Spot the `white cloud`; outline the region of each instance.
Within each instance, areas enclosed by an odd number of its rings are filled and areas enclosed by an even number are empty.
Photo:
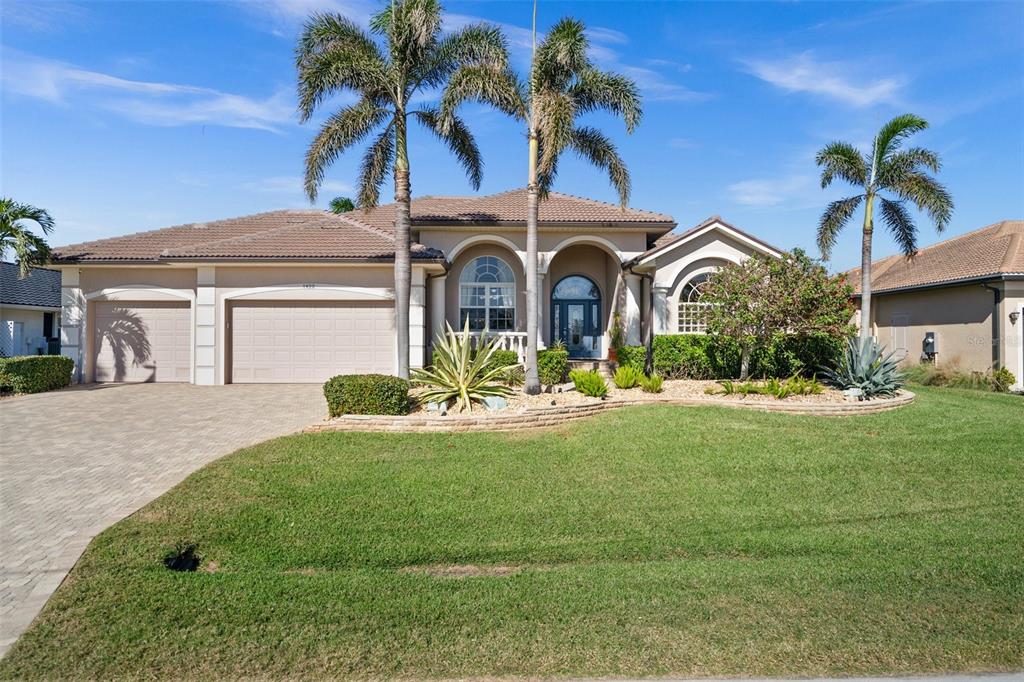
[[[240,184],[240,188],[251,191],[270,194],[279,194],[304,195],[303,178],[295,176],[275,176]],[[320,185],[321,192],[334,193],[345,193],[354,191],[352,186],[347,183],[327,180]]]
[[[771,207],[791,203],[809,196],[815,188],[814,176],[798,174],[776,178],[750,179],[741,181],[728,186],[727,190],[731,197],[736,203],[749,206],[764,207]]]
[[[779,60],[757,60],[744,62],[747,70],[753,75],[788,92],[804,92],[832,99],[856,107],[866,107],[884,103],[895,104],[904,84],[903,78],[895,77],[862,77],[858,79],[850,65],[842,62],[818,61],[809,51]]]
[[[3,53],[4,67],[0,76],[0,85],[5,92],[70,106],[90,106],[111,112],[140,123],[161,126],[208,125],[276,131],[282,125],[295,120],[294,105],[290,92],[282,90],[263,100],[198,86],[127,79],[81,68],[70,64],[37,57],[6,48]]]
[[[673,138],[669,140],[669,147],[676,149],[691,149],[697,147],[698,143],[694,140],[689,138]]]
[[[591,41],[598,42],[624,45],[630,42],[629,37],[623,32],[613,29],[604,27],[594,26],[586,29],[586,35]]]
[[[715,95],[711,93],[696,91],[668,79],[659,72],[648,68],[624,65],[618,68],[626,75],[633,79],[637,85],[644,93],[646,99],[652,101],[686,101],[697,102],[712,99]]]
[[[86,20],[87,14],[83,8],[60,0],[51,0],[47,2],[32,2],[21,0],[6,0],[0,4],[0,16],[4,25],[30,31],[50,33],[60,31],[71,25],[80,25]]]

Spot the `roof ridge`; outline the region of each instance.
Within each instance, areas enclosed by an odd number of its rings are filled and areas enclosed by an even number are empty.
[[[160,252],[160,257],[171,256],[176,252],[185,251],[232,242],[245,242],[256,238],[287,231],[302,226],[298,224],[291,224],[268,229],[258,232],[211,240],[196,242],[188,245],[176,247],[171,249],[165,249]]]
[[[630,211],[641,214],[654,215],[665,217],[667,215],[643,209],[633,208],[627,205],[623,205],[580,196],[556,191],[550,191],[549,195],[556,195],[577,200],[594,205],[605,206],[619,209],[623,212]]]
[[[376,227],[356,220],[349,217],[345,214],[334,214],[335,217],[350,225],[379,236],[386,238],[393,242],[395,241],[395,237],[394,233]],[[376,208],[383,208],[379,204]],[[383,206],[388,206],[388,203]],[[368,211],[371,209],[364,209]],[[352,213],[351,211],[345,213]]]

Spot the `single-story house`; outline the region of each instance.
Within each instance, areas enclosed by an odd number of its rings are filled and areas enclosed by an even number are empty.
[[[61,298],[61,275],[59,271],[33,267],[25,278],[19,277],[19,265],[0,261],[0,356],[7,357],[42,354],[57,354],[59,350]]]
[[[316,210],[287,210],[167,228],[58,248],[55,261],[62,273],[63,352],[74,359],[80,381],[172,381],[214,384],[249,382],[319,382],[338,373],[394,372],[397,357],[393,310],[394,204],[340,214]],[[670,216],[552,192],[541,204],[539,230],[541,308],[538,320],[544,345],[561,338],[574,358],[606,358],[614,312],[619,311],[628,343],[639,344],[644,333],[700,333],[699,319],[691,312],[699,304],[700,284],[714,268],[760,253],[779,255],[779,250],[715,217],[681,234],[670,234],[677,225]],[[412,201],[411,366],[423,366],[432,340],[448,324],[459,328],[467,317],[474,333],[486,328],[522,356],[525,349],[526,190],[520,189],[488,196],[425,196]]]
[[[1000,222],[922,249],[910,260],[898,254],[872,263],[872,330],[880,344],[905,356],[907,363],[928,359],[942,365],[955,365],[967,371],[985,371],[1005,367],[1015,374],[1018,388],[1024,381],[1024,220]],[[858,302],[860,290],[860,272],[859,268],[849,271],[849,281],[855,286]]]

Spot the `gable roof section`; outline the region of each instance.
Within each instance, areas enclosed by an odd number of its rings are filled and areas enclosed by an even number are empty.
[[[897,254],[872,263],[872,293],[942,285],[1006,275],[1024,275],[1024,220],[1009,220],[993,224],[922,249],[911,260]],[[847,271],[847,278],[854,287],[856,296],[860,293],[860,267]]]
[[[59,271],[40,268],[32,268],[29,275],[23,279],[19,279],[19,267],[13,263],[0,262],[0,304],[37,306],[41,307],[56,308],[61,308],[61,275]]]
[[[784,251],[728,223],[717,215],[708,218],[690,229],[678,234],[666,234],[655,240],[653,247],[637,258],[637,262],[641,264],[649,262],[653,259],[677,248],[703,234],[716,229],[720,230],[741,242],[746,243],[757,250],[769,255],[780,256]]]

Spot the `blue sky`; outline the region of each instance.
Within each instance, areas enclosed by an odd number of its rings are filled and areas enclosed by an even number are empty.
[[[619,121],[597,114],[589,119],[612,135],[633,173],[633,206],[670,213],[683,229],[715,214],[784,248],[801,246],[813,253],[816,221],[826,201],[845,194],[846,188],[820,190],[813,158],[816,149],[832,139],[844,139],[866,148],[877,126],[893,115],[912,110],[933,123],[916,141],[941,153],[945,166],[940,176],[954,195],[957,208],[948,234],[955,235],[1003,219],[1024,217],[1024,2],[828,3],[541,2],[538,19],[542,30],[564,15],[580,17],[590,29],[593,58],[599,65],[631,75],[643,90],[645,115],[638,130],[628,137]],[[302,158],[316,127],[297,124],[292,49],[303,19],[313,10],[337,10],[363,22],[378,6],[362,0],[273,0],[242,2],[31,2],[4,0],[2,27],[0,177],[3,194],[49,209],[58,223],[54,244],[280,208],[309,206],[301,192]],[[519,126],[497,113],[474,107],[466,112],[486,162],[482,194],[524,184],[527,146]],[[472,192],[453,159],[421,129],[412,130],[413,194],[462,194]],[[505,28],[520,70],[528,61],[530,2],[446,2],[450,27],[485,18]],[[561,168],[556,190],[612,201],[615,196],[600,173],[572,159]],[[356,150],[336,164],[328,175],[321,206],[333,195],[351,194],[360,152]],[[839,242],[830,267],[841,270],[859,263],[858,225],[852,224]],[[881,232],[874,247],[877,257],[894,252],[893,242]],[[929,223],[920,221],[922,245],[940,240]]]

